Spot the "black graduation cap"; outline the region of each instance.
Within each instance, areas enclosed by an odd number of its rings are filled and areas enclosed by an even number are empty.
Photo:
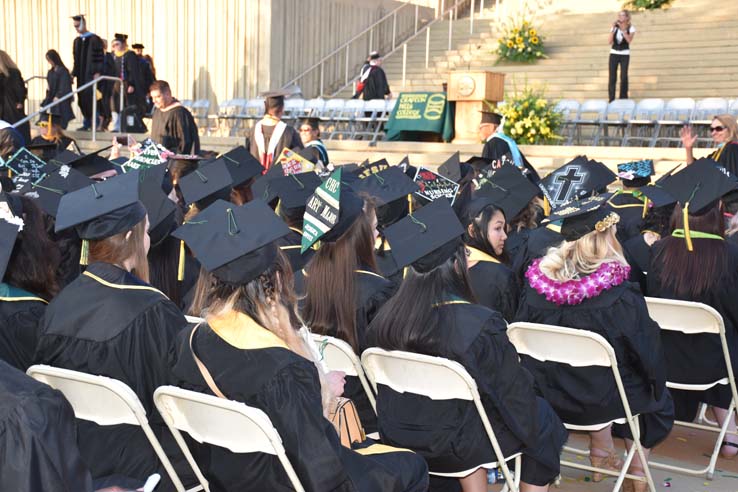
[[[167,165],[158,165],[139,171],[139,199],[146,209],[149,221],[149,234],[152,247],[159,244],[177,227],[175,212],[177,207],[165,192],[165,178],[168,172]]]
[[[406,196],[419,190],[418,185],[404,173],[400,167],[396,166],[392,167],[368,176],[363,179],[356,179],[349,182],[349,184],[354,191],[359,194],[365,193],[375,199],[377,206],[382,206],[399,199],[405,199]]]
[[[143,49],[145,48],[143,44],[139,43],[134,43],[131,47],[134,49]]]
[[[276,164],[272,165],[266,173],[262,176],[257,178],[251,187],[252,193],[254,198],[262,200],[267,203],[270,203],[277,198],[276,189],[272,185],[272,181],[278,178],[284,177],[284,172],[281,164]]]
[[[521,211],[527,207],[530,201],[537,196],[539,189],[522,174],[519,169],[513,166],[502,166],[490,179],[484,183],[480,189],[476,191],[475,196],[484,196],[490,198],[494,204],[502,208],[508,221],[512,221]]]
[[[561,235],[568,241],[574,241],[593,231],[601,232],[618,223],[620,219],[619,215],[606,206],[608,201],[612,198],[612,193],[607,193],[568,202],[555,209],[548,219],[552,222],[563,221],[561,227]]]
[[[284,102],[284,98],[290,95],[290,92],[285,90],[280,89],[276,90],[272,90],[264,92],[259,94],[267,100],[271,100],[271,102]]]
[[[45,124],[48,124],[50,119],[52,124],[61,125],[62,121],[61,115],[56,107],[50,109],[39,114],[39,118],[36,123],[36,125],[41,126]]]
[[[52,141],[40,140],[35,141],[37,142],[32,142],[25,146],[29,150],[40,150],[53,149],[57,147],[57,143]]]
[[[82,240],[100,240],[131,229],[145,217],[146,211],[138,196],[138,172],[130,172],[122,175],[118,175],[104,181],[95,183],[62,196],[58,208],[55,231],[59,232],[74,227]],[[83,259],[82,264],[86,263],[83,245]]]
[[[94,182],[82,173],[66,165],[57,166],[53,164],[49,164],[44,169],[41,178],[33,182],[26,183],[19,191],[19,193],[36,200],[44,212],[51,217],[56,217],[60,201],[63,196],[67,194],[90,185]]]
[[[355,172],[356,176],[360,178],[364,178],[371,175],[390,168],[388,161],[383,158],[369,164],[368,161],[364,161],[360,166]]]
[[[230,191],[232,184],[232,177],[223,159],[219,159],[215,161],[201,163],[196,170],[180,179],[178,183],[187,206],[195,202],[201,210],[206,207],[216,199],[228,199],[230,195]]]
[[[662,207],[674,204],[677,200],[660,184],[658,184],[644,186],[638,189],[650,202],[652,202],[654,207]]]
[[[65,149],[62,149],[51,158],[47,161],[52,164],[61,165],[69,164],[74,161],[80,158],[80,155]]]
[[[240,285],[246,284],[256,278],[273,264],[278,254],[278,248],[272,242],[290,233],[289,228],[278,218],[267,204],[257,199],[240,206],[221,200],[218,200],[199,213],[195,221],[182,225],[172,235],[185,241],[204,268],[222,281]]]
[[[85,14],[77,14],[72,16],[71,15],[71,19],[78,22],[84,19],[85,18]]]
[[[502,121],[502,115],[492,111],[485,110],[480,111],[481,115],[481,124],[491,124],[500,125]]]
[[[320,177],[314,172],[307,172],[303,173],[293,174],[276,178],[271,183],[276,195],[280,200],[280,207],[287,209],[293,209],[304,208],[309,197],[314,193],[316,188],[322,184]]]
[[[458,182],[462,179],[462,173],[460,165],[460,152],[457,152],[450,156],[443,164],[439,166],[437,173],[453,181]]]
[[[263,166],[251,154],[245,147],[241,145],[220,156],[225,162],[233,181],[232,186],[236,187],[261,174],[264,170]]]
[[[466,164],[472,167],[476,172],[480,172],[483,169],[490,165],[494,160],[486,158],[479,156],[472,156],[464,162]]]
[[[429,271],[446,261],[453,254],[465,230],[447,200],[436,200],[418,210],[385,229],[385,236],[389,243],[395,260],[399,268],[413,264],[420,271]]]
[[[738,188],[738,184],[729,172],[715,161],[707,157],[696,161],[682,170],[666,179],[663,184],[664,189],[670,194],[685,208],[688,203],[689,215],[700,215],[707,212],[722,196]]]
[[[128,35],[127,34],[115,33],[113,39],[119,41],[123,43],[126,43],[128,38]]]
[[[98,154],[110,147],[106,147],[95,152],[79,156],[75,160],[68,162],[68,165],[74,168],[89,177],[111,170],[116,170],[115,166],[109,161]]]
[[[617,165],[618,177],[625,180],[631,180],[641,178],[648,178],[654,175],[654,169],[653,160],[649,159],[647,160],[633,161],[619,164]]]
[[[541,180],[539,187],[553,209],[571,200],[583,198],[596,192],[605,190],[608,185],[617,179],[616,175],[600,162],[588,159],[584,156],[579,156],[557,169]]]
[[[9,202],[9,196],[4,193],[0,193],[0,282],[2,282],[14,248],[15,243],[23,223],[22,218],[16,214]]]

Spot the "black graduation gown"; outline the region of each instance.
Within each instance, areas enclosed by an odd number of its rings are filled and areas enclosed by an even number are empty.
[[[166,111],[155,109],[152,117],[151,136],[152,140],[162,145],[171,151],[180,154],[198,154],[200,151],[200,144],[198,131],[196,123],[190,111],[176,102],[177,106]]]
[[[643,234],[639,234],[624,242],[622,245],[626,259],[631,267],[629,281],[638,284],[643,294],[647,296],[647,274],[651,257],[651,247],[645,242]]]
[[[612,197],[608,204],[621,218],[617,225],[617,237],[621,244],[631,238],[640,234],[640,230],[643,223],[643,211],[644,201],[633,196],[631,192],[626,191],[618,193]]]
[[[536,397],[532,375],[518,363],[518,354],[506,336],[506,324],[501,315],[485,307],[460,301],[452,301],[438,306],[440,320],[436,346],[418,352],[450,359],[463,365],[476,382],[482,402],[503,453],[508,455],[524,449],[542,465],[550,470],[550,476],[531,477],[524,462],[522,479],[531,482],[552,480],[558,474],[560,450],[568,436],[563,426],[546,402]],[[377,400],[380,434],[385,443],[415,450],[425,458],[432,472],[458,472],[497,460],[473,403],[461,400],[431,400],[426,397],[409,393],[399,393],[384,385],[379,385]],[[376,325],[370,325],[368,335],[369,343],[376,346]]]
[[[663,284],[660,277],[663,265],[660,255],[663,245],[663,241],[657,241],[652,247],[652,255],[648,275],[648,294],[653,297],[700,302],[709,305],[719,312],[723,319],[733,367],[738,368],[738,280],[738,246],[726,240],[725,244],[728,254],[728,264],[722,279],[714,282],[709,290],[696,297],[678,296],[671,286]],[[668,381],[693,384],[712,382],[725,377],[726,371],[719,336],[711,334],[688,335],[676,332],[664,331],[662,335],[665,355]],[[712,391],[705,392],[701,398],[704,402],[726,408],[730,401],[730,391],[728,386],[719,385]],[[675,396],[678,406],[682,400]],[[691,392],[693,396],[699,397],[699,393]],[[696,406],[690,410],[696,411]]]
[[[273,165],[275,164],[284,148],[291,149],[302,149],[303,145],[297,130],[288,124],[278,142],[275,148],[273,158]],[[246,146],[251,154],[261,163],[261,157],[256,140],[251,132],[246,140]],[[269,149],[269,145],[275,126],[262,125],[262,130],[264,135],[265,149]],[[251,131],[256,131],[256,125]]]
[[[511,152],[509,144],[500,138],[491,138],[485,142],[482,152],[482,157],[487,159],[500,160],[505,155],[511,155]],[[528,178],[532,183],[536,184],[540,181],[540,177],[535,168],[530,163],[522,152],[521,153],[524,167],[529,171]]]
[[[482,305],[500,313],[505,320],[512,320],[517,309],[518,290],[516,281],[512,270],[489,255],[479,250],[466,246],[471,253],[467,260],[478,262],[468,270],[471,286],[478,304]]]
[[[26,371],[33,363],[33,359],[38,337],[39,322],[43,315],[47,304],[45,300],[31,293],[12,287],[2,282],[0,286],[0,359],[22,371]]]
[[[314,363],[289,350],[282,340],[243,314],[231,315],[210,321],[214,327],[204,324],[199,326],[192,342],[193,349],[213,377],[216,385],[228,398],[258,408],[266,413],[279,433],[288,457],[307,492],[380,491],[425,491],[427,487],[427,470],[420,456],[407,452],[395,452],[363,456],[342,446],[332,425],[323,415],[319,377]],[[203,467],[213,491],[262,491],[285,492],[293,490],[277,458],[266,454],[235,455],[223,448],[211,447],[210,467]],[[195,364],[189,343],[190,330],[186,330],[179,336],[172,369],[176,386],[213,395]]]
[[[519,231],[515,230],[510,231],[504,246],[505,254],[506,252],[508,258],[512,259],[516,258],[520,250],[524,245],[527,242],[530,229],[524,228]]]
[[[516,276],[520,285],[522,285],[525,273],[527,269],[534,260],[545,255],[549,248],[559,245],[564,239],[560,232],[560,227],[552,224],[539,227],[530,231],[527,236],[527,240],[521,245],[516,256],[513,261],[513,265],[512,269]]]
[[[302,231],[296,228],[290,227],[291,231],[289,234],[277,241],[279,247],[282,252],[287,258],[291,266],[294,273],[297,274],[302,270],[314,254],[314,250],[310,249],[301,254]]]
[[[364,88],[362,92],[363,100],[383,99],[391,93],[385,72],[380,66],[373,66],[364,84]]]
[[[392,283],[394,288],[394,292],[396,292],[402,282],[404,269],[398,267],[389,244],[386,240],[379,238],[376,245],[375,256],[378,272]]]
[[[113,92],[113,104],[119,111],[123,108],[118,108],[120,101],[120,90],[124,91],[124,101],[127,106],[136,106],[139,116],[143,115],[145,111],[145,98],[149,88],[145,86],[144,78],[137,55],[132,51],[128,50],[121,56],[117,56],[114,52],[113,59],[115,70],[115,76],[124,78],[124,87],[122,90],[119,83],[116,81]],[[133,94],[128,94],[127,89],[131,85],[134,89]]]
[[[47,71],[47,82],[48,86],[45,99],[41,103],[42,107],[53,102],[54,98],[62,98],[72,91],[71,77],[66,67],[61,66],[57,66]],[[62,102],[57,106],[51,109],[50,112],[61,115],[61,128],[66,129],[69,121],[75,118],[72,108],[72,99],[70,98]]]
[[[184,483],[194,483],[193,474],[153,405],[153,394],[156,388],[171,383],[167,357],[177,333],[186,326],[186,320],[178,308],[161,293],[120,268],[107,263],[92,263],[85,272],[64,288],[48,306],[40,326],[40,335],[35,358],[36,362],[116,379],[125,383],[135,392],[146,411],[151,426]],[[135,426],[121,425],[102,427],[88,421],[79,421],[79,446],[94,478],[116,474],[143,480],[156,471],[162,475],[162,483],[157,490],[173,490],[168,477],[141,429]]]
[[[20,71],[16,69],[10,69],[8,77],[0,73],[0,119],[12,124],[26,117],[23,105],[27,96],[27,90]],[[30,140],[30,125],[26,123],[17,129],[24,138],[27,144]],[[20,104],[20,109],[16,106]]]
[[[721,153],[719,150],[712,153],[709,157],[716,160],[720,164],[723,166],[734,175],[738,175],[738,142],[729,142]],[[720,154],[718,158],[718,153]]]
[[[93,492],[93,486],[91,476],[77,449],[74,410],[61,393],[42,383],[38,382],[0,360],[0,490],[11,492]]]
[[[515,320],[574,328],[594,332],[606,339],[615,351],[623,384],[633,413],[641,414],[642,444],[650,448],[667,436],[673,423],[673,405],[666,387],[666,369],[658,323],[650,319],[644,298],[633,284],[625,282],[604,291],[595,298],[585,299],[581,304],[559,306],[547,300],[528,285],[523,290]],[[534,374],[539,394],[551,404],[564,422],[582,425],[594,424],[625,416],[610,368],[597,367],[575,368],[569,365],[550,362],[541,362],[523,355],[520,362]]]
[[[85,36],[78,36],[73,43],[73,56],[74,62],[73,69],[71,73],[72,78],[76,78],[77,88],[92,80],[95,73],[104,74],[104,53],[102,41],[99,36],[91,33]],[[85,118],[91,118],[92,114],[92,101],[93,93],[91,87],[77,94],[77,98],[78,104],[82,113]],[[114,75],[119,76],[120,70]],[[97,86],[100,89],[102,82]]]

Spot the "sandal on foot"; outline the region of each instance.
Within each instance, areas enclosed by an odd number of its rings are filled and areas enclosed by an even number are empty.
[[[618,451],[614,448],[607,450],[599,450],[602,451],[608,452],[608,456],[595,456],[590,453],[590,462],[593,467],[602,468],[615,471],[620,471],[623,465],[623,462]],[[593,482],[600,482],[609,476],[599,472],[593,472],[593,476],[592,478]]]

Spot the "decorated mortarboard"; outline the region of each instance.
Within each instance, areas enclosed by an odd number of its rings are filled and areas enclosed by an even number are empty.
[[[323,182],[315,172],[304,172],[306,173],[291,174],[277,178],[270,183],[274,187],[276,196],[280,199],[280,207],[286,209],[296,209],[305,207],[308,199]]]
[[[444,163],[439,166],[437,173],[453,181],[458,182],[462,179],[462,173],[460,163],[460,152],[457,152],[451,155]]]
[[[356,179],[350,182],[350,186],[356,193],[361,194],[363,193],[375,199],[377,206],[382,206],[399,199],[403,199],[407,196],[419,190],[418,185],[405,175],[401,168],[396,165],[382,171],[368,176],[363,179]]]
[[[316,189],[314,194],[308,199],[303,220],[303,233],[301,245],[301,254],[305,252],[319,240],[324,241],[335,241],[345,233],[363,213],[364,201],[349,187],[341,184],[342,169],[339,168],[322,184]]]
[[[126,164],[126,168],[135,170],[140,169],[144,169],[166,163],[167,159],[162,156],[162,153],[160,148],[154,144],[150,144],[143,147],[143,150],[137,154],[133,154]]]
[[[274,241],[288,234],[290,230],[263,201],[257,199],[240,206],[222,200],[218,200],[198,214],[192,222],[186,222],[172,234],[186,243],[204,268],[220,280],[237,285],[247,284],[268,269],[277,258],[278,249]]]
[[[37,180],[25,184],[19,191],[19,193],[36,200],[44,212],[51,217],[56,217],[60,201],[63,196],[74,191],[90,185],[94,182],[82,173],[65,164],[60,166],[49,164],[43,171],[42,176]]]
[[[232,184],[232,177],[223,159],[218,159],[211,162],[202,162],[196,170],[180,179],[178,184],[184,198],[186,205],[196,203],[201,210],[217,199],[228,199],[230,195],[230,191]]]
[[[13,199],[7,194],[0,191],[0,282],[4,281],[4,276],[8,266],[19,232],[22,231],[24,225],[22,217],[22,211],[13,210],[13,205],[9,202]],[[22,206],[18,200],[18,206]]]
[[[146,209],[149,222],[149,234],[152,246],[158,245],[173,231],[176,226],[175,212],[177,208],[175,204],[168,196],[164,189],[172,186],[165,179],[168,172],[167,166],[156,166],[139,172],[139,199]]]
[[[444,200],[437,200],[412,213],[384,230],[385,236],[390,245],[395,262],[399,268],[412,265],[421,272],[427,272],[440,265],[453,255],[459,242],[459,238],[463,235],[464,229],[450,204]]]
[[[301,154],[297,151],[294,151],[284,147],[277,161],[277,163],[281,165],[284,176],[285,175],[315,171],[315,164]]]
[[[8,176],[12,179],[16,190],[20,190],[25,184],[38,180],[43,175],[43,171],[47,165],[44,161],[25,148],[20,148],[2,165],[8,172]]]
[[[413,180],[420,189],[414,193],[426,202],[434,201],[440,199],[446,199],[452,206],[456,198],[460,185],[456,182],[430,170],[422,167],[419,167]]]
[[[101,240],[129,230],[144,219],[146,211],[138,196],[138,183],[139,177],[137,171],[121,175],[117,175],[104,181],[95,183],[62,196],[57,212],[55,232],[59,232],[74,227],[78,235],[83,241],[80,264],[88,264],[89,240]]]
[[[241,145],[219,156],[224,160],[232,178],[234,187],[238,186],[257,176],[261,175],[264,170],[263,166],[251,154],[244,146]]]
[[[522,210],[526,208],[531,200],[538,195],[539,189],[524,176],[516,166],[503,166],[475,192],[475,197],[483,196],[491,199],[492,203],[496,205],[502,209],[508,221],[512,221]]]
[[[653,160],[649,159],[647,160],[634,161],[618,164],[617,166],[618,178],[630,181],[638,179],[650,178],[654,173],[654,169]]]
[[[580,199],[599,191],[605,190],[608,185],[616,180],[616,175],[603,164],[599,162],[587,159],[586,156],[579,156],[557,169],[541,180],[539,186],[551,208],[556,208],[562,204],[576,199]]]
[[[503,116],[493,111],[485,110],[480,111],[481,115],[481,124],[491,124],[500,125],[502,121]]]
[[[594,231],[603,232],[620,221],[620,217],[606,204],[612,196],[611,192],[568,202],[555,209],[548,218],[550,222],[562,221],[561,234],[567,241],[574,241]]]
[[[390,168],[390,166],[386,159],[383,158],[369,164],[368,161],[364,161],[360,167],[355,173],[357,177],[362,178],[375,174]]]
[[[253,198],[260,199],[266,203],[272,203],[277,197],[276,192],[276,188],[271,185],[274,180],[285,176],[281,164],[274,163],[264,175],[257,178],[251,187]]]
[[[67,164],[89,177],[112,170],[116,170],[116,167],[108,160],[100,156],[99,153],[111,147],[107,147],[89,154],[83,155],[72,161]]]

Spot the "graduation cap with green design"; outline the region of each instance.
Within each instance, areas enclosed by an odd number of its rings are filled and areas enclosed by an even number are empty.
[[[20,148],[14,155],[3,164],[3,168],[7,169],[8,177],[10,177],[15,185],[16,191],[21,189],[25,184],[35,181],[41,178],[44,169],[47,165],[44,161],[25,148]]]

